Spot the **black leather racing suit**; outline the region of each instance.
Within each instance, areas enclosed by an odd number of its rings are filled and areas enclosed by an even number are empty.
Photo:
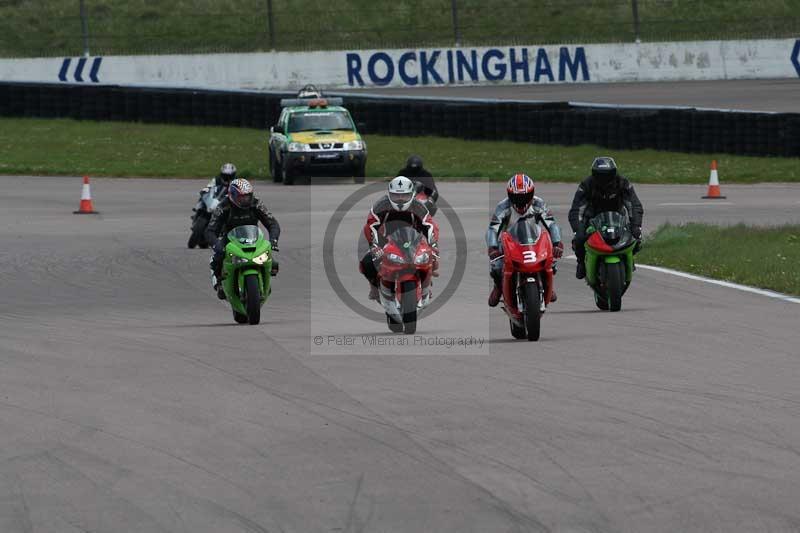
[[[268,231],[268,238],[276,252],[280,231],[280,226],[276,218],[269,212],[264,204],[257,198],[253,198],[253,204],[248,208],[244,209],[234,205],[227,196],[214,210],[206,230],[206,239],[213,247],[214,252],[211,262],[211,268],[218,281],[220,277],[225,248],[227,244],[227,234],[234,228],[245,225],[257,225],[260,221]],[[278,271],[277,261],[273,258],[272,272]]]
[[[583,262],[585,257],[585,243],[587,239],[586,230],[589,220],[600,213],[608,211],[625,212],[630,217],[631,229],[635,235],[640,235],[644,212],[642,204],[629,180],[621,175],[617,175],[614,182],[604,189],[598,186],[594,177],[590,175],[581,182],[574,196],[568,216],[569,223],[574,233],[573,246],[578,261]]]
[[[405,167],[394,174],[397,176],[404,176],[415,182],[416,191],[418,192],[422,189],[434,205],[438,197],[438,190],[432,175],[427,169],[416,167]]]

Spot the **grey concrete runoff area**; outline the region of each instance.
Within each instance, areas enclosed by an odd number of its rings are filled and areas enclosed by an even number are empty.
[[[776,112],[800,113],[800,79],[782,79],[778,80],[746,80],[610,83],[505,85],[485,86],[391,88],[363,90],[373,94],[454,98],[475,98],[583,102],[597,104],[644,106],[662,105]]]
[[[360,318],[331,292],[320,257],[326,224],[355,184],[286,187],[258,182],[256,188],[282,223],[281,268],[259,326],[235,326],[229,308],[210,291],[207,250],[187,250],[189,214],[202,180],[93,179],[91,188],[98,216],[77,216],[81,178],[4,178],[0,178],[0,245],[3,304],[0,314],[0,532],[560,532],[707,532],[800,531],[800,358],[797,304],[640,269],[619,314],[597,312],[588,288],[574,277],[574,261],[564,260],[557,278],[558,301],[544,315],[541,342],[513,341],[502,311],[486,307],[489,284],[483,237],[491,206],[503,196],[503,184],[445,183],[440,187],[467,235],[466,271],[455,295],[435,314],[421,317],[417,335],[404,345],[382,323]],[[730,186],[723,183],[724,201],[702,201],[703,186],[639,186],[649,231],[665,220],[771,224],[798,222],[800,187],[793,185]],[[344,216],[335,241],[337,273],[345,289],[366,306],[367,285],[356,270],[356,242],[368,203],[362,202]],[[563,224],[575,184],[540,184],[538,188]],[[442,215],[442,290],[453,273],[453,228]]]

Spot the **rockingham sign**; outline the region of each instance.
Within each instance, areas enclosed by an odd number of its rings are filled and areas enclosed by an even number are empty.
[[[403,51],[382,51],[363,53],[346,53],[348,87],[401,85],[405,86],[432,85],[474,84],[485,82],[528,83],[553,82],[590,82],[590,76],[584,47],[559,47],[556,55],[544,48],[510,47],[505,48]]]
[[[324,51],[232,54],[135,56],[113,56],[77,58],[0,59],[0,81],[102,84],[214,89],[293,90],[307,83],[314,83],[326,89],[342,89],[366,87],[402,87],[464,85],[574,83],[781,78],[800,77],[800,41],[793,39],[768,40],[643,43],[555,46],[513,46]]]

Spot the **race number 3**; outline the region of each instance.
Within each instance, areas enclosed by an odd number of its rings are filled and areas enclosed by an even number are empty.
[[[529,251],[523,251],[523,263],[535,263],[536,261],[536,253],[533,251],[527,250]]]

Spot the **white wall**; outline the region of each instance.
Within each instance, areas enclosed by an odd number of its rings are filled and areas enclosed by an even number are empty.
[[[791,57],[800,52],[800,40],[778,40],[726,41],[592,45],[406,49],[320,52],[141,56],[112,56],[85,59],[81,74],[84,83],[210,88],[215,89],[295,89],[307,82],[329,89],[343,89],[362,86],[467,85],[502,83],[570,83],[767,78],[793,78],[799,76]],[[77,83],[75,76],[81,58],[47,58],[43,59],[0,59],[0,81],[60,82],[59,73],[70,83]],[[94,66],[97,82],[90,79]]]

